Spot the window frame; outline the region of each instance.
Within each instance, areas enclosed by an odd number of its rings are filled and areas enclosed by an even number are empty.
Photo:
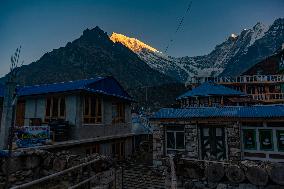
[[[126,106],[124,102],[113,102],[112,105],[112,123],[125,123],[126,121],[126,115],[125,110],[126,112]],[[114,113],[114,109],[115,111],[115,116]]]
[[[243,148],[245,150],[257,150],[257,145],[258,147],[257,142],[258,144],[257,136],[256,131],[257,133],[256,129],[246,128],[247,129],[242,129],[242,136],[243,140],[242,138]],[[245,145],[245,139],[244,135],[246,134],[243,132],[248,130],[252,130],[253,132],[253,134],[255,146],[254,148],[246,148]]]
[[[275,151],[274,146],[274,140],[273,140],[274,138],[273,133],[273,129],[263,128],[265,129],[258,129],[259,135],[258,140],[259,138],[259,150],[264,151]],[[261,140],[262,139],[260,133],[262,132],[268,132],[270,133],[271,147],[270,149],[266,149],[262,147]]]
[[[168,155],[168,151],[185,151],[186,147],[185,146],[185,132],[184,127],[182,130],[168,129],[166,129],[165,133],[165,137],[166,141],[165,142],[166,148],[166,152]],[[183,148],[177,148],[177,142],[176,133],[183,133]],[[174,133],[174,148],[168,148],[168,133]],[[180,126],[175,126],[178,127]]]
[[[102,98],[96,95],[90,94],[86,94],[88,95],[84,95],[83,100],[83,123],[84,125],[101,124],[103,123],[103,107]],[[88,114],[86,114],[86,102],[88,101]],[[87,101],[86,100],[87,98]],[[92,104],[93,103],[95,104]]]
[[[52,119],[65,119],[66,117],[66,97],[64,96],[48,96],[45,101],[45,122],[47,122]],[[57,115],[54,116],[53,107],[54,109],[54,100],[55,98],[58,99],[57,104]],[[61,102],[64,101],[63,111],[64,115],[61,115],[62,112],[61,107],[62,109]],[[50,104],[48,109],[48,102],[50,99]],[[48,113],[49,115],[46,114]]]
[[[279,140],[280,142],[279,137],[280,133],[279,135],[280,132],[284,133],[284,130],[278,129],[276,129],[276,136],[277,144],[277,148],[279,152],[284,152],[284,147],[280,147]]]

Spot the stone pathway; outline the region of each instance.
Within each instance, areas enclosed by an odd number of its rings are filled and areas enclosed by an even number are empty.
[[[152,167],[148,165],[142,164],[137,164],[131,163],[127,164],[125,163],[121,166],[123,166],[123,189],[165,189],[165,176],[160,172],[156,170]]]

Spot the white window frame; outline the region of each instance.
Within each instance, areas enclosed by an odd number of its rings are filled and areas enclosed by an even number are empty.
[[[167,150],[168,152],[168,150],[173,151],[185,151],[185,134],[184,130],[182,131],[168,130],[167,129],[165,133],[166,137],[165,136],[166,140],[165,142],[166,146],[166,153],[168,154]],[[182,149],[177,149],[176,146],[176,133],[183,133],[184,137],[183,142],[184,148]],[[168,148],[167,144],[168,140],[167,133],[169,132],[174,133],[175,144],[175,148]]]

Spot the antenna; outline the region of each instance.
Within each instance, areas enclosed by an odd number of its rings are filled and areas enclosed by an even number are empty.
[[[179,31],[182,26],[183,23],[186,16],[190,10],[192,5],[192,1],[191,0],[187,7],[186,11],[183,16],[182,16],[178,25],[173,35],[167,45],[164,52],[166,53],[169,48],[170,45],[173,41],[174,35]]]

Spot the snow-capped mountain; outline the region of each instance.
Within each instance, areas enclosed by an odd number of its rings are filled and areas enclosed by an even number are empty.
[[[191,57],[171,57],[144,43],[134,38],[129,38],[120,34],[113,33],[110,37],[112,41],[121,43],[133,51],[152,68],[177,79],[183,82],[190,80],[194,76],[217,76],[221,74],[224,75],[237,75],[255,64],[260,60],[272,54],[275,50],[279,48],[284,41],[283,32],[284,34],[284,19],[278,19],[269,27],[268,27],[261,23],[257,23],[252,29],[245,29],[238,35],[232,34],[222,43],[216,46],[212,52],[207,55]],[[248,59],[243,57],[254,57],[248,61]],[[261,54],[255,52],[256,47]]]

